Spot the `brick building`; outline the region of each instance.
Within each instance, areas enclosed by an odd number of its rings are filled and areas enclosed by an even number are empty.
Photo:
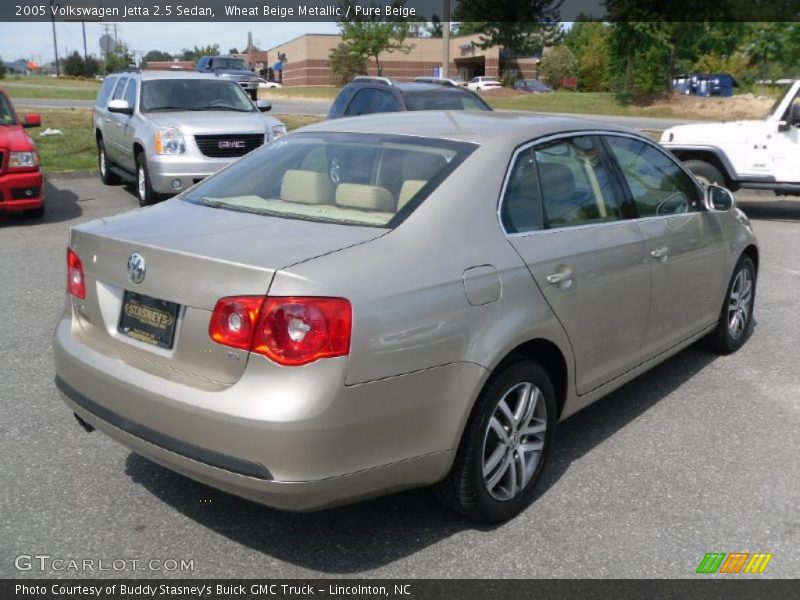
[[[306,34],[267,50],[270,68],[275,79],[288,86],[334,85],[338,83],[330,69],[329,60],[330,52],[341,43],[340,35],[322,34]],[[449,75],[462,77],[467,80],[475,76],[502,76],[504,72],[515,71],[520,77],[535,78],[538,60],[534,57],[510,58],[501,48],[495,47],[483,50],[478,45],[479,35],[450,38],[450,56]],[[405,43],[413,45],[413,49],[407,54],[397,52],[381,54],[380,59],[384,76],[399,80],[411,80],[415,77],[432,75],[434,68],[441,67],[443,39],[439,38],[406,37]],[[375,61],[371,58],[367,67],[370,75],[378,75]]]

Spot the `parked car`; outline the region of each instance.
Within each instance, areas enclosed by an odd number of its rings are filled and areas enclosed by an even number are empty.
[[[258,97],[258,78],[253,71],[242,58],[231,56],[201,56],[196,63],[196,71],[202,73],[212,73],[237,82],[248,94],[255,101]]]
[[[419,83],[430,83],[449,86],[452,87],[466,87],[468,83],[459,78],[450,78],[426,76],[415,77],[414,82]]]
[[[322,122],[281,137],[176,198],[149,209],[73,227],[67,257],[68,302],[55,334],[56,384],[65,402],[87,429],[98,428],[144,456],[192,478],[264,504],[295,511],[317,509],[408,488],[435,485],[445,504],[475,519],[494,522],[511,518],[530,503],[552,447],[557,423],[698,340],[726,354],[741,348],[751,331],[759,251],[750,224],[724,187],[702,188],[677,160],[641,134],[606,124],[552,116],[456,111],[401,113]]]
[[[477,95],[463,88],[427,83],[399,83],[383,77],[356,77],[352,82],[342,88],[331,106],[328,119],[384,112],[432,110],[467,110],[492,111],[491,107]]]
[[[661,144],[682,160],[701,182],[727,186],[734,191],[741,188],[771,190],[777,195],[800,196],[800,80],[795,80],[776,101],[766,117],[759,120],[695,124],[672,127],[664,131],[661,138]]]
[[[521,91],[524,91],[532,93],[550,93],[554,91],[542,82],[534,79],[520,79],[514,85],[514,89]]]
[[[487,91],[501,88],[502,84],[494,77],[486,77],[483,76],[479,77],[475,77],[467,83],[467,88],[473,91]]]
[[[278,89],[282,88],[282,84],[278,82],[274,81],[269,81],[262,78],[258,78],[258,89]]]
[[[34,140],[24,129],[36,127],[41,125],[40,115],[31,113],[20,117],[16,112],[12,102],[4,89],[0,85],[0,212],[22,212],[25,217],[40,218],[44,215],[44,181],[40,163],[40,159]]]
[[[268,100],[258,100],[255,105],[236,82],[222,77],[191,72],[149,71],[132,71],[107,76],[99,91],[93,111],[93,120],[101,181],[109,186],[124,180],[135,184],[140,205],[145,206],[186,189],[256,148],[286,132],[284,123],[261,113],[272,109]]]

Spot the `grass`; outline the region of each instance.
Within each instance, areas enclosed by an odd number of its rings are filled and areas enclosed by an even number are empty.
[[[3,80],[1,83],[12,99],[22,98],[45,99],[63,99],[94,100],[97,95],[97,86],[91,87],[80,86],[72,87],[57,85],[34,84],[11,82]]]
[[[28,130],[36,142],[42,161],[44,172],[49,173],[97,169],[97,152],[92,128],[91,111],[84,109],[42,109],[36,111],[42,118],[42,127]],[[290,131],[303,126],[324,120],[320,117],[276,114],[274,116],[283,122]],[[39,137],[39,133],[47,128],[60,129],[64,135]]]

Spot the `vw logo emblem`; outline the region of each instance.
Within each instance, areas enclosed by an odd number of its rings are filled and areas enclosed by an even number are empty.
[[[129,257],[127,267],[128,276],[130,281],[135,284],[140,284],[144,280],[146,273],[146,265],[144,257],[137,252],[133,252]]]

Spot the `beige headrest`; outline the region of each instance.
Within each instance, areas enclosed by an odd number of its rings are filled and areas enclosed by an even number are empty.
[[[427,181],[410,179],[404,181],[401,187],[398,197],[398,202],[397,211],[401,210],[421,188],[427,184]]]
[[[301,170],[287,170],[284,175],[280,195],[281,200],[306,204],[332,204],[334,199],[334,187],[327,174],[318,172]]]
[[[397,204],[392,194],[385,188],[360,184],[344,183],[337,186],[336,191],[336,205],[378,211],[395,212]]]

